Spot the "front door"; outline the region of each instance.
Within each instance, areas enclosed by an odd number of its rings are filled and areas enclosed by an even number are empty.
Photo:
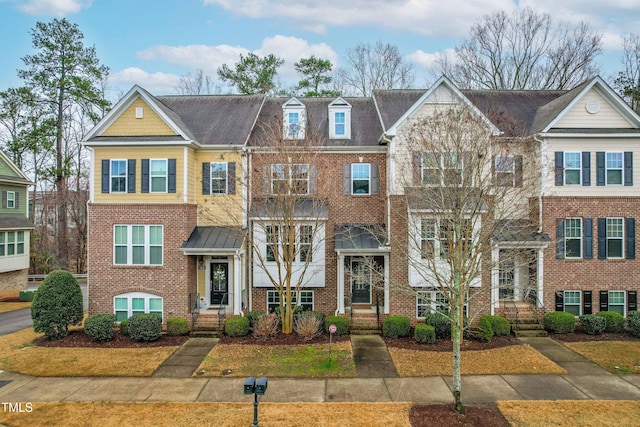
[[[371,269],[369,264],[363,258],[353,258],[351,265],[351,273],[352,295],[352,304],[371,304]]]
[[[211,300],[211,305],[228,305],[228,263],[224,262],[225,263],[211,263],[211,278],[210,280],[211,292],[210,298]]]

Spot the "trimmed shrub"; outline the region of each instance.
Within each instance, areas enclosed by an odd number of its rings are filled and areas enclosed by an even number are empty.
[[[264,314],[256,318],[253,327],[253,333],[254,337],[261,339],[265,339],[276,336],[280,330],[280,320],[279,316],[274,313],[267,313],[269,314]]]
[[[417,324],[414,329],[414,338],[416,342],[421,343],[433,344],[436,340],[435,329],[433,326],[424,324]]]
[[[174,318],[167,318],[167,335],[184,335],[189,332],[189,328],[187,319],[183,318]]]
[[[297,314],[296,316],[312,316],[319,320],[321,326],[324,325],[325,315],[323,312],[307,310]]]
[[[602,311],[596,314],[596,315],[604,318],[606,322],[605,332],[616,333],[622,332],[624,328],[624,319],[623,315],[617,312],[609,311]]]
[[[442,314],[438,313],[427,313],[425,316],[425,324],[433,326],[435,330],[436,338],[439,339],[451,339],[451,322],[449,318]]]
[[[495,336],[506,336],[510,335],[511,331],[511,325],[505,317],[497,315],[489,315],[488,318],[490,322]]]
[[[68,336],[68,326],[73,325],[79,325],[83,318],[83,300],[82,293],[77,281],[68,271],[57,270],[52,272],[47,276],[33,296],[33,302],[31,306],[31,315],[35,332],[43,332],[47,339],[55,340]]]
[[[573,333],[575,330],[576,319],[574,315],[570,313],[559,311],[554,312],[549,312],[544,315],[544,319],[543,321],[545,330],[554,333]]]
[[[591,314],[587,314],[579,317],[580,324],[586,333],[590,335],[600,335],[605,329],[606,325],[606,321],[604,317]]]
[[[306,341],[310,340],[323,333],[321,328],[323,324],[322,319],[321,319],[311,311],[307,311],[296,315],[294,322],[294,328],[295,332],[299,334]]]
[[[128,319],[127,319],[120,321],[120,333],[127,336],[129,335],[128,328]]]
[[[102,342],[110,341],[113,337],[114,332],[115,316],[114,314],[98,314],[87,317],[84,323],[84,332],[95,341]]]
[[[631,334],[636,337],[640,337],[640,312],[638,311],[630,311],[629,310],[627,319],[628,321],[628,327]]]
[[[224,331],[226,335],[233,337],[245,336],[249,333],[250,327],[250,323],[249,318],[245,317],[234,317],[227,319],[224,325]]]
[[[160,317],[154,314],[145,314],[141,313],[131,316],[128,320],[128,334],[134,341],[155,341],[161,336],[162,330],[162,321]]]
[[[388,338],[396,338],[401,337],[408,336],[410,332],[410,322],[408,317],[402,316],[389,316],[384,320],[383,325],[383,335]]]
[[[483,340],[481,341],[489,342],[493,339],[494,335],[494,331],[493,329],[491,320],[489,315],[484,315],[480,317],[479,326],[477,334],[478,339]]]
[[[347,335],[349,332],[349,328],[348,321],[346,318],[338,316],[326,316],[324,322],[325,326],[325,330],[328,334],[330,325],[334,324],[336,327],[336,331],[333,335]]]
[[[27,302],[29,301],[33,301],[33,299],[35,292],[34,290],[25,290],[19,292],[19,301]]]
[[[250,322],[250,326],[253,327],[257,318],[265,314],[265,312],[263,311],[251,311],[248,316]]]

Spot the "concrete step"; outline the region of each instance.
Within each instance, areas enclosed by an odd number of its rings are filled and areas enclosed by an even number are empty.
[[[353,335],[381,335],[382,331],[379,329],[350,329],[350,334]]]
[[[218,338],[222,337],[223,333],[221,330],[216,330],[196,329],[190,333],[191,338],[192,337],[205,338]]]
[[[543,329],[539,330],[520,330],[514,331],[515,336],[518,337],[548,337],[548,333]]]

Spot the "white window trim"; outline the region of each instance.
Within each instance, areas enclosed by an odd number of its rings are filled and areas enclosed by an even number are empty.
[[[126,193],[128,188],[128,159],[110,159],[109,176],[109,192],[112,193],[118,193],[116,194]],[[124,168],[124,189],[120,191],[115,191],[113,188],[113,178],[122,178],[122,176],[113,174],[114,162],[124,162],[125,167]]]
[[[502,186],[511,187],[515,187],[515,177],[516,173],[515,168],[515,157],[512,155],[501,156],[499,155],[494,158],[494,165],[495,171],[496,183],[500,185],[500,183],[504,182],[509,185],[501,185]],[[498,166],[503,164],[503,158],[510,162],[510,170],[503,170]],[[510,175],[510,179],[508,183],[506,177],[502,182],[498,176],[500,175],[505,176]]]
[[[131,292],[114,296],[113,300],[114,314],[118,311],[125,311],[123,310],[116,310],[116,299],[120,298],[127,299],[127,320],[133,315],[132,300],[135,298],[139,298],[144,299],[144,313],[148,314],[151,313],[157,313],[157,310],[150,310],[150,305],[149,303],[150,299],[160,299],[162,307],[160,313],[164,321],[164,299],[159,296],[147,293],[137,292]]]
[[[612,311],[610,306],[622,306],[622,314],[625,318],[627,314],[626,308],[627,298],[627,292],[623,290],[609,290],[608,293],[607,311]],[[623,298],[622,303],[618,303],[612,304],[611,302],[611,298],[612,292],[619,293],[623,294]]]
[[[430,308],[424,312],[427,313],[441,313],[446,315],[450,308],[445,294],[440,289],[432,289],[428,290],[420,290],[416,292],[416,318],[424,320],[425,316],[419,316],[419,307],[423,306]],[[468,294],[465,297],[465,302],[463,306],[465,313],[468,313]],[[421,294],[426,296],[427,303],[420,304],[419,302]],[[444,307],[445,311],[440,308]]]
[[[615,186],[624,186],[624,152],[618,151],[612,151],[610,152],[605,152],[605,185],[610,186],[608,185]],[[608,168],[608,158],[609,154],[619,154],[621,157],[621,168]],[[608,176],[608,170],[619,170],[621,179],[620,178],[620,183],[609,183]]]
[[[563,311],[567,312],[566,307],[569,306],[577,306],[578,308],[578,314],[575,316],[579,316],[582,315],[583,296],[582,291],[578,290],[566,290],[564,291],[563,292]],[[575,303],[567,304],[567,293],[570,293],[568,292],[574,293],[574,292],[578,294],[579,295],[579,299],[578,303]]]
[[[283,164],[279,163],[277,164],[271,164],[271,174],[270,178],[271,194],[282,194],[275,191],[274,181],[287,181],[287,194],[309,194],[310,188],[310,180],[311,164]],[[293,171],[295,167],[306,167],[306,192],[294,193],[290,193],[293,188]],[[284,175],[284,179],[278,178],[274,180],[274,170],[280,166],[283,168]],[[304,181],[301,179],[295,179],[295,181]]]
[[[297,140],[305,138],[306,117],[306,109],[304,105],[295,98],[292,98],[283,105],[283,133],[284,139]],[[298,129],[297,133],[291,133],[289,129],[289,113],[297,113],[298,117],[298,124],[297,122]]]
[[[583,247],[584,241],[584,228],[583,219],[579,217],[569,217],[564,219],[564,249],[565,259],[582,259],[584,256],[584,251]],[[574,237],[568,238],[568,228],[567,220],[580,220],[580,237]],[[567,245],[567,240],[579,240],[580,242],[579,246],[580,250],[580,256],[568,256]]]
[[[168,183],[169,179],[168,174],[169,174],[168,167],[168,159],[149,159],[149,193],[168,193]],[[163,161],[165,165],[165,172],[164,176],[165,182],[165,186],[163,190],[157,191],[153,191],[153,178],[154,178],[152,166],[153,162],[159,162]],[[157,178],[161,178],[161,176],[154,176]]]
[[[439,177],[440,183],[425,183],[424,179],[425,177],[425,169],[434,170],[433,168],[425,168],[425,162],[424,153],[420,158],[420,167],[421,181],[423,185],[432,186],[443,186],[448,185],[445,181],[445,177],[446,171],[451,170],[459,170],[461,175],[464,170],[464,157],[462,153],[448,152],[439,152],[437,153],[433,153],[438,155],[439,164],[435,170]],[[445,167],[445,156],[451,156],[456,155],[459,161],[455,165],[459,167],[453,168]],[[458,186],[462,185],[461,181]]]
[[[113,227],[113,265],[118,266],[150,266],[159,267],[164,265],[164,226],[160,224],[115,224]],[[139,227],[137,226],[144,227],[144,262],[140,264],[133,264],[133,247],[138,245],[133,245],[132,238],[133,227]],[[126,227],[127,231],[127,240],[126,244],[116,244],[115,239],[116,227]],[[150,227],[161,227],[161,232],[162,242],[159,244],[150,244]],[[158,264],[151,264],[150,259],[151,258],[150,251],[151,247],[161,247],[162,261]],[[116,263],[116,247],[126,246],[127,259],[126,263]]]
[[[266,301],[266,312],[269,313],[270,311],[270,306],[279,307],[279,294],[277,290],[267,290]],[[313,290],[299,290],[298,292],[294,292],[292,295],[295,307],[302,305],[298,301],[297,296],[299,292],[302,300],[302,294],[304,293],[311,296],[311,310],[315,310],[315,296]]]
[[[419,218],[420,220],[419,226],[420,238],[420,248],[421,259],[425,259],[429,258],[424,255],[423,245],[426,240],[432,242],[433,256],[437,259],[443,259],[442,242],[444,240],[441,235],[441,231],[442,227],[440,219],[441,218],[425,216]],[[432,238],[424,238],[424,232],[423,225],[425,221],[431,221],[434,225],[434,234]],[[475,229],[478,224],[470,224],[474,227],[473,235],[471,238],[473,248],[473,240],[477,231]],[[471,218],[464,218],[468,221],[471,221]]]
[[[566,151],[563,158],[563,179],[564,184],[569,186],[573,185],[577,186],[582,185],[582,152]],[[571,168],[567,167],[567,154],[577,154],[579,161],[579,166]],[[568,183],[566,173],[568,171],[577,171],[578,171],[579,182],[575,184]]]
[[[318,225],[307,223],[295,223],[294,251],[295,257],[293,261],[293,265],[304,264],[306,261],[302,257],[302,247],[307,246],[311,254],[310,264],[314,263],[315,251],[314,242]],[[269,264],[275,264],[277,260],[269,260],[268,253],[268,248],[272,245],[280,245],[279,253],[282,251],[283,243],[283,237],[281,231],[282,229],[280,225],[276,224],[268,224],[264,226],[265,240],[265,262]],[[301,227],[312,227],[311,231],[310,242],[302,242]],[[274,227],[276,228],[275,241],[270,243],[269,239],[270,233],[268,229]]]
[[[605,236],[606,234],[606,259],[625,259],[625,231],[626,233],[625,226],[625,219],[622,217],[607,217],[605,223],[606,231]],[[621,237],[609,237],[609,220],[620,220],[622,227],[622,233]],[[621,256],[615,257],[609,256],[609,240],[621,240]]]
[[[7,191],[6,196],[7,194],[7,208],[10,209],[14,209],[16,208],[15,203],[15,198],[16,192],[12,191]]]
[[[371,163],[353,163],[349,166],[351,166],[351,195],[360,196],[364,196],[371,195]],[[368,168],[368,178],[361,178],[355,179],[354,166],[365,166],[365,164]],[[368,185],[368,189],[366,193],[354,193],[354,181],[367,181]]]
[[[214,195],[227,194],[229,193],[228,186],[229,182],[229,178],[228,169],[229,167],[227,162],[211,162],[210,167],[210,194]],[[219,181],[220,179],[214,178],[213,172],[214,166],[219,164],[224,165],[225,172],[224,183],[224,192],[213,192],[214,187],[213,184],[214,180]]]
[[[20,256],[25,256],[25,247],[26,233],[22,230],[18,231],[12,231],[0,232],[0,245],[3,250],[2,255],[0,255],[0,258],[6,258]],[[9,245],[13,245],[13,253],[9,254]],[[13,240],[11,243],[9,240],[9,235],[13,233]],[[22,251],[19,251],[20,244],[22,244]],[[22,239],[19,239],[21,233],[22,235]]]

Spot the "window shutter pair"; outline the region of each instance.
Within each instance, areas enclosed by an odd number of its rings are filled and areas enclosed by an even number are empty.
[[[202,162],[202,194],[207,195],[211,194],[211,176],[210,172],[211,162]],[[232,195],[236,193],[236,162],[228,162],[227,165],[227,186],[228,194]]]
[[[142,159],[141,164],[141,193],[149,193],[150,183],[150,174],[149,159]],[[168,169],[168,173],[167,182],[168,193],[176,193],[176,159],[168,159],[167,165]]]
[[[591,186],[590,154],[591,152],[581,152],[581,159],[582,171],[581,169],[582,185],[585,186]],[[564,186],[564,152],[555,152],[555,186]]]
[[[593,311],[592,306],[592,291],[581,291],[582,297],[582,314],[592,314]],[[555,311],[564,311],[564,292],[561,290],[555,292]]]
[[[625,242],[625,258],[631,260],[635,259],[635,218],[625,218],[625,234],[624,238]],[[598,259],[606,259],[606,218],[598,218]]]
[[[593,218],[583,218],[582,223],[583,259],[593,259]],[[565,259],[565,218],[556,218],[556,259]]]
[[[623,155],[624,162],[623,177],[623,184],[626,186],[633,186],[633,152],[624,152]],[[602,186],[606,185],[606,177],[605,179],[606,171],[606,152],[596,152],[596,165],[597,185]]]
[[[269,195],[273,193],[271,186],[272,174],[271,170],[272,164],[265,164],[262,168],[262,195]],[[308,194],[315,194],[318,192],[317,177],[317,168],[315,164],[310,164],[308,172]],[[285,175],[288,179],[289,175],[288,170]]]
[[[128,159],[127,162],[127,193],[136,193],[136,184],[135,180],[136,174],[136,159]],[[102,159],[101,184],[101,193],[110,193],[110,159]]]
[[[7,191],[2,191],[2,208],[8,208],[8,198]],[[19,194],[16,190],[16,192],[14,192],[14,208],[19,208]]]
[[[379,194],[379,172],[378,165],[370,162],[370,195],[375,195]],[[352,163],[343,163],[343,193],[346,195],[352,195],[351,181],[352,182],[351,178]]]
[[[517,155],[513,156],[514,166],[514,187],[522,187],[523,183],[523,155]],[[491,164],[491,168],[492,178],[494,185],[498,185],[495,164],[496,158],[497,156],[493,156]]]

